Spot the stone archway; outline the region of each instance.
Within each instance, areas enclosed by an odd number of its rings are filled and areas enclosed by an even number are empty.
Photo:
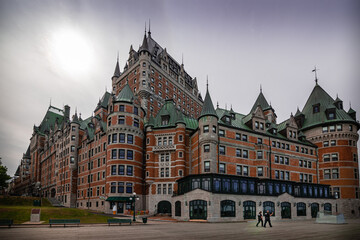
[[[163,200],[165,201],[160,201],[158,204],[158,208],[157,210],[158,214],[170,214],[171,216],[171,203],[168,201]]]

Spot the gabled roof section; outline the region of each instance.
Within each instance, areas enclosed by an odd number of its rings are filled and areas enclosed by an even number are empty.
[[[182,123],[185,124],[186,128],[194,130],[198,128],[198,123],[196,119],[189,117],[185,116],[181,111],[177,110],[174,104],[173,100],[166,100],[165,105],[164,103],[162,107],[158,113],[155,117],[150,116],[150,118],[147,124],[147,126],[151,126],[156,129],[156,128],[160,128],[175,127],[178,123]]]
[[[128,83],[127,83],[119,93],[115,100],[116,101],[132,103],[135,97]]]
[[[54,129],[56,123],[61,124],[59,123],[63,123],[64,119],[64,111],[58,108],[54,107],[50,105],[39,127],[36,128],[37,132],[43,134],[46,132],[50,132],[49,131]]]
[[[254,104],[250,112],[251,113],[255,111],[256,110],[257,106],[260,106],[263,111],[271,108],[271,107],[268,103],[262,92],[262,90],[261,90],[259,95]]]
[[[332,122],[347,121],[353,122],[358,125],[356,121],[350,117],[348,113],[342,109],[339,109],[334,106],[334,100],[320,85],[316,84],[309,97],[302,111],[305,116],[304,125],[303,123],[302,129],[308,128],[314,126],[321,124],[328,123]],[[336,118],[328,121],[326,114],[326,109],[334,109]],[[319,112],[315,113],[312,111],[315,105],[319,105]]]
[[[199,117],[200,118],[204,116],[214,116],[218,118],[219,118],[214,108],[210,95],[208,90],[208,86],[207,85],[207,89],[203,106],[201,113]]]

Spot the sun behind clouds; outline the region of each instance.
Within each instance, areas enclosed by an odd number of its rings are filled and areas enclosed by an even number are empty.
[[[69,75],[73,77],[79,77],[86,74],[91,68],[93,64],[94,60],[93,48],[91,42],[81,32],[74,29],[70,27],[56,30],[50,36],[48,43],[48,49],[49,59],[52,66],[55,70],[61,74],[65,74]]]

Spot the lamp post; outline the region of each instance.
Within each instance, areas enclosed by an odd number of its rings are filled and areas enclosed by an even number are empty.
[[[130,197],[130,201],[132,201],[133,209],[133,222],[134,222],[136,221],[135,216],[135,201],[140,199],[138,198],[140,197],[136,196],[136,192],[133,192],[133,196]]]

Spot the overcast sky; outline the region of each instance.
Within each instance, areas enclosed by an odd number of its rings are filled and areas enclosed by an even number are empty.
[[[360,66],[360,1],[334,0],[308,0],[295,1],[283,0],[231,1],[227,0],[211,1],[146,1],[70,1],[0,0],[0,154],[2,161],[9,169],[10,174],[14,173],[21,158],[28,146],[34,124],[39,125],[51,101],[52,105],[61,108],[66,104],[71,105],[71,116],[77,108],[84,118],[90,116],[105,89],[111,90],[111,77],[114,71],[116,56],[119,50],[121,71],[125,65],[131,43],[137,51],[142,41],[145,21],[151,20],[152,37],[180,63],[183,54],[185,68],[192,77],[197,77],[201,94],[205,96],[206,76],[209,75],[209,88],[214,104],[218,101],[221,107],[232,107],[236,111],[247,115],[258,95],[261,84],[265,96],[275,109],[279,122],[287,119],[298,106],[302,109],[315,84],[312,70],[315,65],[320,69],[318,73],[319,83],[334,99],[337,93],[344,102],[344,108],[348,110],[350,100],[353,109],[360,112]]]

